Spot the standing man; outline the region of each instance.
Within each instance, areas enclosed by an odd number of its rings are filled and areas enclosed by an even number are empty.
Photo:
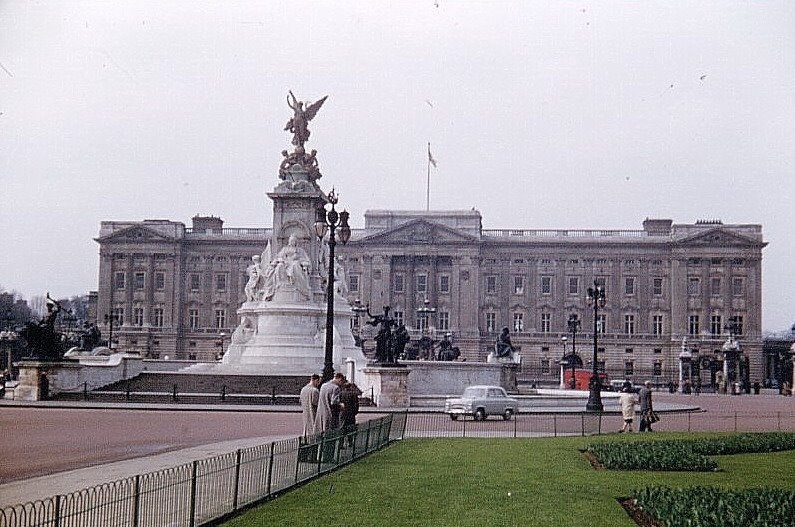
[[[640,424],[639,431],[642,432],[647,431],[652,432],[651,423],[652,425],[652,414],[653,410],[652,401],[651,382],[647,380],[639,391],[640,416]]]
[[[310,379],[309,383],[302,388],[299,399],[302,411],[303,433],[304,437],[312,435],[316,433],[315,427],[315,423],[319,399],[319,394],[320,376],[314,373]]]
[[[317,433],[339,428],[340,400],[340,386],[345,382],[345,376],[337,371],[332,379],[323,384],[320,388],[317,412],[315,420],[315,432]]]

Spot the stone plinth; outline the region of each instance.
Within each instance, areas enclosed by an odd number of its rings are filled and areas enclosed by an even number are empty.
[[[436,395],[447,396],[460,395],[465,387],[472,385],[496,385],[506,387],[503,383],[503,364],[497,363],[445,361],[401,361],[410,368],[409,383],[410,396],[423,396]]]
[[[371,388],[375,404],[380,407],[401,408],[408,408],[410,401],[408,380],[411,369],[404,367],[391,367],[370,366],[363,368],[362,373],[364,377],[364,385]]]
[[[133,377],[142,371],[142,360],[140,356],[119,353],[108,356],[81,356],[73,360],[56,362],[25,360],[16,363],[19,369],[18,384],[14,390],[14,399],[30,401],[43,400],[50,396],[63,392],[80,392],[85,388],[92,390],[117,381]]]

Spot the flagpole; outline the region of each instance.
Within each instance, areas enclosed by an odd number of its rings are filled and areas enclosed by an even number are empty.
[[[430,184],[430,170],[431,160],[430,145],[430,141],[428,144],[428,149],[427,172],[426,195],[426,211],[429,211],[429,206]]]

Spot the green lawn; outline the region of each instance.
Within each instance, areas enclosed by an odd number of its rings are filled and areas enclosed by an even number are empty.
[[[649,484],[676,486],[712,485],[730,488],[763,487],[795,488],[795,451],[717,457],[721,471],[714,473],[626,471],[594,470],[579,451],[591,442],[648,440],[662,438],[693,437],[698,434],[656,434],[586,438],[490,439],[419,439],[402,441],[351,465],[290,492],[224,524],[228,526],[398,526],[563,526],[614,527],[635,525],[615,499]]]

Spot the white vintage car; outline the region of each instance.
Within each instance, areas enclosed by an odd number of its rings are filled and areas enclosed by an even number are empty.
[[[499,415],[505,420],[510,420],[518,411],[518,400],[508,396],[503,387],[484,385],[467,386],[460,398],[448,398],[445,402],[445,413],[449,414],[454,421],[461,415],[470,415],[476,420],[484,420],[490,415]]]

